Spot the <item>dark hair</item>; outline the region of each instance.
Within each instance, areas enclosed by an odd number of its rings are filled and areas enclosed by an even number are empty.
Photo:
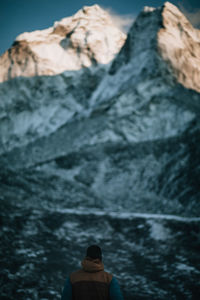
[[[102,252],[100,247],[96,245],[92,245],[88,247],[86,252],[86,256],[89,257],[93,259],[97,259],[97,258],[101,260],[102,258]]]

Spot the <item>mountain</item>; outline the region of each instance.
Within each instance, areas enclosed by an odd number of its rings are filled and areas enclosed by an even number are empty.
[[[13,74],[13,78],[3,82],[0,89],[1,101],[1,161],[4,166],[8,165],[15,169],[35,168],[39,165],[40,172],[56,173],[61,180],[67,180],[81,191],[81,199],[87,190],[98,205],[112,206],[117,196],[119,207],[130,207],[134,210],[147,209],[155,211],[178,212],[185,214],[197,212],[199,192],[197,179],[199,162],[199,152],[196,146],[199,138],[199,73],[199,30],[193,28],[189,22],[174,5],[166,2],[163,7],[157,9],[145,7],[132,26],[124,44],[124,34],[115,28],[109,15],[98,6],[86,7],[72,17],[56,22],[52,28],[40,32],[26,33],[19,36],[13,46],[1,58],[1,63],[11,52],[13,63],[4,68],[4,77]],[[59,74],[63,55],[55,55],[54,48],[60,47],[60,51],[67,57],[71,54],[69,69]],[[40,76],[32,72],[31,54],[20,43],[26,43],[33,54],[38,53],[37,62],[39,73],[46,73]],[[54,75],[48,73],[54,58],[61,60]],[[19,48],[26,53],[22,56],[27,58],[27,65],[17,58]],[[49,48],[48,60],[42,58],[43,53]],[[67,39],[65,49],[60,45]],[[17,77],[14,70],[21,70]],[[75,64],[72,70],[71,63]]]
[[[6,148],[6,151],[18,145],[29,142],[41,135],[45,135],[55,130],[64,123],[71,119],[74,114],[82,110],[88,103],[88,99],[109,66],[109,63],[124,43],[126,36],[113,24],[110,16],[97,5],[90,7],[85,7],[74,15],[73,17],[65,18],[58,22],[55,22],[54,26],[46,30],[32,32],[21,34],[14,43],[12,48],[5,52],[0,59],[0,81],[2,81],[0,92],[1,105],[0,126],[1,139],[0,143],[1,147],[1,154]]]
[[[199,247],[200,147],[200,79],[200,31],[193,28],[183,14],[172,3],[166,2],[162,7],[156,8],[145,7],[133,24],[126,37],[112,22],[112,17],[97,5],[85,7],[73,16],[54,23],[53,28],[20,35],[9,49],[0,58],[0,199],[1,203],[0,220],[2,226],[0,252],[2,260],[0,293],[3,299],[60,299],[61,287],[67,274],[79,267],[80,260],[88,244],[98,244],[103,246],[105,264],[109,271],[117,275],[126,299],[199,299],[199,271],[198,267]]]
[[[66,18],[54,23],[53,27],[43,30],[39,30],[32,32],[22,34],[17,37],[12,47],[3,54],[0,60],[1,73],[0,76],[0,82],[21,76],[29,76],[54,75],[59,74],[67,70],[78,70],[98,64],[108,64],[119,50],[123,44],[126,36],[113,24],[112,19],[107,12],[101,9],[98,5],[89,7],[85,6],[73,16]]]
[[[150,72],[150,75],[154,74],[154,77],[159,74],[169,82],[175,81],[187,88],[200,92],[200,77],[199,69],[200,63],[199,59],[200,55],[200,49],[199,45],[200,41],[200,31],[192,27],[192,26],[182,13],[175,6],[168,2],[166,2],[162,8],[157,9],[146,7],[144,9],[133,25],[129,32],[126,44],[122,49],[120,54],[113,64],[113,67],[110,71],[111,74],[115,73],[122,65],[128,65],[131,63],[135,70],[128,74],[134,76],[144,76],[146,72]]]
[[[124,45],[111,64],[102,64],[112,59],[117,51],[116,46],[124,44],[124,36],[113,24],[107,13],[97,6],[84,8],[72,17],[56,22],[53,27],[45,31],[22,34],[7,53],[11,53],[13,63],[7,69],[7,74],[21,66],[20,77],[16,77],[1,84],[1,103],[2,107],[1,126],[2,162],[11,164],[13,168],[33,167],[41,164],[46,168],[47,161],[51,170],[52,161],[56,163],[56,172],[58,167],[65,170],[67,176],[75,185],[86,186],[95,198],[104,198],[107,206],[115,200],[117,190],[120,206],[127,206],[141,201],[141,195],[146,199],[153,197],[159,202],[161,197],[170,197],[169,202],[177,199],[181,210],[184,210],[185,202],[189,195],[196,208],[196,198],[199,194],[195,178],[191,183],[191,165],[189,136],[196,144],[198,135],[193,132],[200,129],[198,120],[199,108],[198,77],[200,71],[198,67],[199,31],[194,29],[176,7],[167,2],[161,9],[145,8],[131,27]],[[57,75],[49,75],[48,71],[55,56],[54,48],[56,44],[63,51],[62,40],[67,39],[64,55],[71,55],[70,62],[76,62],[74,68]],[[37,58],[43,77],[32,73],[31,53],[21,45],[21,41],[34,51],[49,48],[49,61],[41,57]],[[29,57],[24,65],[17,55],[19,49],[26,52],[22,57]],[[109,152],[124,162],[122,166],[111,159]],[[93,157],[92,162],[83,159],[85,151]],[[90,60],[89,66],[83,66],[87,56]],[[184,56],[177,57],[177,52],[183,49]],[[104,38],[99,52],[99,38]],[[169,42],[168,35],[174,41],[173,46]],[[109,39],[111,47],[104,42]],[[81,158],[74,161],[74,155]],[[193,172],[197,175],[198,170],[194,168]],[[82,54],[78,63],[80,49]],[[61,71],[58,63],[57,73]],[[182,191],[182,184],[187,186]],[[185,174],[180,178],[180,172]],[[37,54],[44,54],[42,50]],[[127,200],[123,204],[125,195]],[[75,168],[78,174],[74,175]],[[108,38],[108,32],[112,38]],[[172,177],[174,181],[171,187]],[[190,201],[187,205],[192,206]],[[123,159],[124,154],[127,158]]]

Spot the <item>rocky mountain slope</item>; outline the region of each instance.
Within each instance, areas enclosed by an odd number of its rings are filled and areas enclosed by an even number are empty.
[[[111,206],[117,200],[119,207],[130,207],[134,210],[147,209],[146,203],[156,202],[150,209],[169,212],[197,213],[199,192],[198,183],[199,161],[198,142],[200,101],[198,82],[199,71],[199,31],[193,28],[176,7],[167,2],[161,9],[144,8],[131,28],[124,45],[112,63],[102,64],[111,59],[124,41],[124,35],[116,29],[106,13],[97,6],[84,8],[71,18],[64,19],[46,31],[20,35],[19,40],[25,39],[30,48],[35,49],[35,44],[46,47],[50,40],[62,32],[70,40],[65,49],[67,55],[72,52],[71,43],[80,38],[73,50],[72,58],[77,56],[77,50],[87,35],[86,29],[90,28],[91,45],[89,37],[83,49],[83,56],[92,57],[84,49],[92,47],[96,63],[78,70],[69,70],[57,75],[32,76],[32,63],[23,64],[26,72],[21,71],[20,76],[1,83],[0,93],[1,97],[1,161],[3,165],[18,169],[39,167],[40,172],[56,174],[62,180],[68,180],[77,188],[89,192],[97,204],[105,201],[105,206]],[[19,45],[14,44],[8,52],[15,54]],[[42,72],[47,72],[45,59],[41,65]],[[110,36],[110,47],[105,42],[108,32]],[[102,48],[96,47],[103,35]],[[13,70],[20,66],[17,62],[12,65]],[[177,49],[186,49],[183,54]],[[54,49],[55,39],[50,46]],[[169,42],[169,35],[174,43]],[[102,33],[99,37],[96,30]],[[10,67],[6,67],[8,75]],[[76,66],[80,67],[75,58]],[[112,55],[107,50],[111,48]],[[52,52],[52,59],[56,55]],[[179,204],[174,206],[174,201]]]
[[[108,67],[110,62],[124,43],[126,36],[113,24],[110,16],[97,5],[90,7],[85,7],[74,15],[73,17],[65,18],[58,22],[55,22],[54,26],[46,30],[32,32],[22,34],[16,38],[12,48],[5,52],[0,59],[0,81],[3,81],[0,90],[0,105],[1,109],[0,118],[0,136],[1,154],[5,147],[6,151],[17,145],[21,145],[30,141],[42,135],[46,135],[55,130],[64,123],[71,119],[74,114],[83,110],[83,107],[88,105],[88,101],[91,94],[98,84]]]

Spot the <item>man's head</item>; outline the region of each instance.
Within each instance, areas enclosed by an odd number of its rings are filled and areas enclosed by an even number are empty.
[[[88,247],[86,252],[86,256],[91,258],[94,259],[98,259],[102,260],[102,252],[100,247],[96,245],[92,245]]]

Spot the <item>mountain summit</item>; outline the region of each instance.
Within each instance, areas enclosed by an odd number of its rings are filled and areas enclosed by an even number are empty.
[[[117,81],[112,78],[117,73],[116,78],[120,77],[120,81],[113,89],[109,89],[108,93],[104,92],[101,97],[108,97],[108,94],[114,93],[123,89],[123,85],[131,81],[134,85],[148,77],[152,79],[162,79],[170,85],[176,84],[180,84],[185,87],[200,92],[200,30],[194,28],[180,11],[177,7],[168,2],[158,9],[146,7],[139,15],[129,31],[127,39],[119,54],[114,61],[109,72],[110,76],[105,77],[105,81],[110,81],[111,85]]]
[[[97,5],[92,6],[85,6],[73,16],[66,18],[54,23],[53,27],[43,30],[39,30],[32,32],[19,35],[10,49],[4,53],[0,59],[0,82],[19,76],[53,75],[58,74],[67,70],[77,70],[85,67],[89,67],[96,64],[108,64],[118,52],[124,43],[126,36],[113,24],[112,19],[107,12],[102,9]]]
[[[162,7],[157,9],[145,7],[128,33],[128,38],[124,46],[126,35],[117,28],[112,21],[112,17],[105,11],[97,5],[90,6],[85,6],[73,16],[66,18],[54,23],[53,27],[28,33],[24,33],[18,36],[10,49],[5,52],[0,58],[0,82],[2,82],[18,76],[28,76],[55,75],[68,70],[78,70],[84,67],[89,67],[98,64],[107,64],[116,58],[109,73],[115,73],[120,66],[134,60],[136,64],[133,68],[138,71],[133,75],[137,77],[141,70],[152,71],[153,68],[158,74],[159,64],[165,62],[168,66],[166,72],[172,75],[165,78],[176,80],[187,88],[200,91],[200,31],[194,28],[182,13],[173,4],[166,2]],[[120,54],[115,58],[115,57],[121,48]],[[152,63],[155,59],[156,64]]]
[[[166,2],[162,10],[162,27],[159,31],[157,35],[158,41],[158,48],[162,58],[168,63],[172,70],[178,82],[179,82],[187,88],[195,90],[200,92],[200,30],[193,28],[189,21],[186,18],[178,9],[177,7],[168,2]]]

